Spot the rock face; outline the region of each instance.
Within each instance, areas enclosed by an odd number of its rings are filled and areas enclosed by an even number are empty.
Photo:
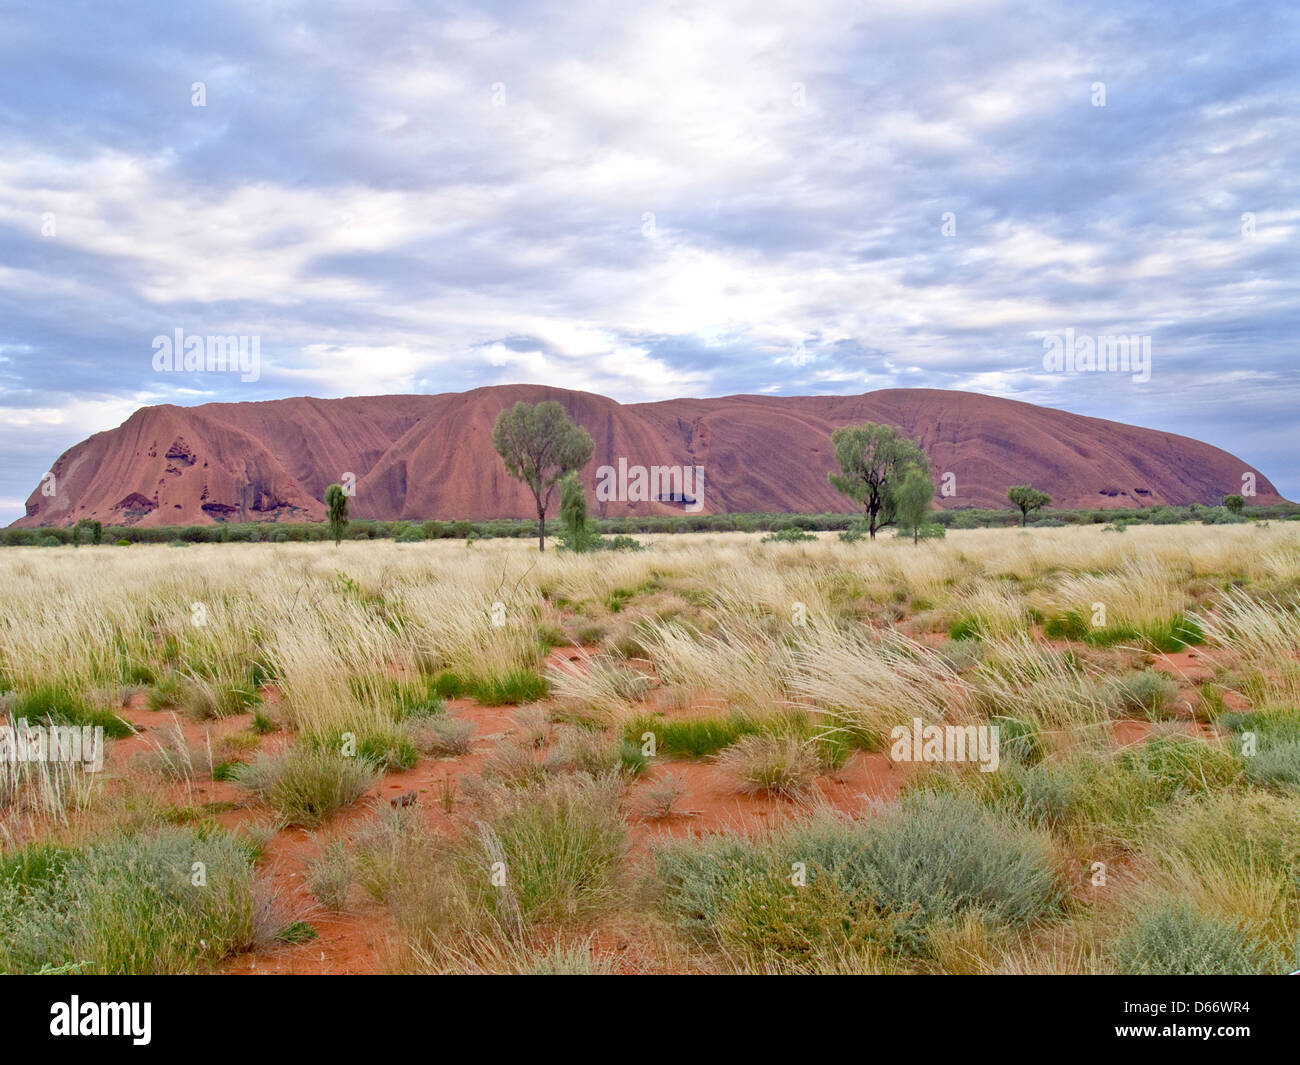
[[[323,520],[325,488],[352,475],[357,486],[350,513],[359,518],[424,520],[526,517],[536,512],[526,488],[507,475],[490,442],[497,413],[517,401],[558,400],[595,441],[595,455],[584,473],[595,515],[682,513],[682,503],[596,501],[592,490],[601,465],[704,467],[702,512],[848,512],[857,508],[826,481],[834,462],[830,433],[840,425],[872,421],[895,425],[927,450],[936,484],[949,472],[954,494],[936,497],[939,507],[1006,506],[1007,487],[1028,482],[1052,495],[1054,507],[1097,508],[1216,502],[1241,489],[1243,473],[1255,473],[1258,503],[1281,501],[1269,479],[1229,453],[1189,438],[972,393],[924,389],[889,389],[856,396],[740,396],[622,405],[600,395],[542,386],[485,387],[462,393],[143,407],[116,429],[96,434],[64,453],[29,498],[19,526],[70,525],[83,517],[109,524],[153,526],[218,522]]]

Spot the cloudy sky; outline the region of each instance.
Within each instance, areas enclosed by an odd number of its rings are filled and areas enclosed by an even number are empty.
[[[0,521],[10,522],[59,452],[146,404],[460,390],[486,384],[537,381],[600,392],[624,402],[741,393],[846,394],[907,385],[972,390],[1184,433],[1235,451],[1300,499],[1300,346],[1300,11],[1294,3],[1103,3],[895,2],[443,4],[389,0],[35,4],[0,1],[0,449]],[[260,337],[261,376],[157,373],[153,338],[184,332]],[[1151,375],[1046,372],[1043,338],[1065,333],[1151,337]]]

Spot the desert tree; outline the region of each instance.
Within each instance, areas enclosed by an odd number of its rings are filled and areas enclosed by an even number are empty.
[[[544,401],[534,405],[521,401],[500,414],[494,427],[493,442],[509,474],[525,483],[534,497],[538,518],[539,551],[545,550],[545,516],[557,482],[568,473],[580,469],[592,456],[594,445],[587,431],[573,423],[557,401]]]
[[[1034,489],[1031,485],[1012,486],[1008,492],[1008,500],[1021,511],[1021,523],[1023,528],[1027,523],[1028,514],[1051,503],[1051,497],[1047,493]]]
[[[912,534],[914,544],[918,543],[932,504],[935,488],[926,472],[914,465],[908,468],[895,493],[895,504],[899,529]]]
[[[327,508],[327,524],[330,535],[334,538],[336,546],[339,545],[348,525],[348,497],[340,484],[330,484],[325,493],[325,501]]]
[[[1244,500],[1241,495],[1231,494],[1224,497],[1224,505],[1231,514],[1235,515],[1239,515],[1242,511],[1244,507]]]
[[[840,472],[828,474],[831,485],[863,506],[867,520],[870,537],[874,539],[878,530],[895,523],[897,512],[897,491],[910,467],[916,467],[928,479],[928,459],[920,447],[892,426],[866,423],[861,425],[840,427],[831,435]]]

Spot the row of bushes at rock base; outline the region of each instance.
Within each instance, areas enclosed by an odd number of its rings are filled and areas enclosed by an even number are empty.
[[[664,534],[715,532],[850,531],[860,515],[852,513],[790,514],[773,513],[695,514],[593,519],[603,535]],[[1223,506],[1189,506],[1124,509],[1049,510],[1029,527],[1099,524],[1122,528],[1127,525],[1189,523],[1226,524],[1253,520],[1300,520],[1300,506],[1293,504],[1247,507],[1243,517],[1234,516]],[[332,539],[324,523],[219,523],[205,526],[104,527],[102,543],[318,542]],[[537,538],[536,520],[516,519],[427,521],[423,522],[350,520],[345,540],[391,539],[404,543],[443,539]],[[932,523],[947,529],[964,529],[1019,526],[1017,511],[973,508],[956,508],[932,512]],[[52,528],[11,528],[0,531],[0,544],[7,546],[59,546],[74,543],[72,529]]]

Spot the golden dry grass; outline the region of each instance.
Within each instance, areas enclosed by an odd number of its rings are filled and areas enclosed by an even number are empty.
[[[879,750],[894,726],[921,720],[964,724],[1010,720],[1045,739],[1073,738],[1076,758],[1097,758],[1116,719],[1127,715],[1111,691],[1117,674],[1134,666],[1158,666],[1157,656],[1145,650],[1106,651],[1041,637],[1042,619],[1105,604],[1108,626],[1160,625],[1182,611],[1201,619],[1208,641],[1200,655],[1247,708],[1293,714],[1300,699],[1300,526],[1182,526],[953,531],[943,541],[844,543],[827,533],[814,542],[764,545],[756,535],[726,534],[647,538],[643,553],[538,554],[528,541],[211,545],[6,549],[0,560],[0,715],[33,690],[52,685],[97,708],[119,707],[128,691],[150,690],[160,705],[201,719],[237,712],[276,688],[276,715],[296,742],[321,740],[346,730],[389,735],[442,671],[483,680],[539,671],[550,679],[551,699],[515,714],[514,736],[490,754],[500,760],[527,730],[540,730],[543,747],[581,722],[617,746],[623,725],[650,711],[682,716],[739,715],[804,753],[820,733]],[[1109,896],[1093,898],[1073,885],[1070,907],[1050,924],[1012,933],[969,914],[935,928],[926,957],[903,960],[877,953],[816,959],[811,969],[972,972],[1106,971],[1115,929],[1151,900],[1177,895],[1217,918],[1241,920],[1282,949],[1300,926],[1295,893],[1277,861],[1231,845],[1230,813],[1264,825],[1270,812],[1293,812],[1295,799],[1238,781],[1171,790],[1173,805],[1130,850],[1132,866]],[[961,777],[952,785],[1008,817],[1033,820],[1033,802],[1075,804],[1054,831],[1062,868],[1087,868],[1099,833],[1077,823],[1090,802],[1061,792],[1069,780],[1008,761],[997,782]],[[496,970],[605,965],[585,927],[560,944],[484,939],[472,962],[424,941],[412,947],[421,967]],[[14,783],[0,820],[64,829],[97,800],[95,787],[48,776]],[[669,966],[692,970],[736,963],[684,946]],[[950,625],[977,618],[978,639],[949,640]],[[562,641],[576,647],[557,660],[548,651]]]

